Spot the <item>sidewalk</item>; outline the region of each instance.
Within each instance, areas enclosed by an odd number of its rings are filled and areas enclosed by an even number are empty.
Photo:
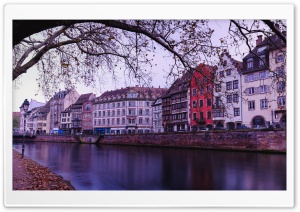
[[[25,156],[22,158],[20,153],[13,149],[13,190],[75,190],[75,189],[70,182],[65,180],[60,176],[54,173],[48,168],[44,167],[32,160]]]

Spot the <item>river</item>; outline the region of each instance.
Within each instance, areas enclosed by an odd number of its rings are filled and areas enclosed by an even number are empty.
[[[154,147],[127,146],[107,145],[62,143],[52,143],[32,142],[25,145],[25,155],[44,166],[48,167],[54,172],[64,177],[64,179],[69,180],[76,190],[286,190],[286,154],[246,152],[191,149],[162,148]],[[21,153],[22,143],[14,143],[12,147]]]

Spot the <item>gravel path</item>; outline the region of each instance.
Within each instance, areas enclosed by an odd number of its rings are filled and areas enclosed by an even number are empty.
[[[27,157],[22,158],[20,153],[13,149],[13,190],[75,190],[75,189],[70,182],[65,180],[60,176],[54,173],[48,168],[44,167]]]

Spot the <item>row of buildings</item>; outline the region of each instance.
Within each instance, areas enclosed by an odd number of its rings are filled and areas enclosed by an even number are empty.
[[[285,127],[286,121],[286,51],[285,44],[275,35],[264,39],[259,35],[255,47],[241,62],[232,58],[228,52],[224,51],[220,56],[218,66],[212,67],[201,63],[195,70],[187,71],[168,88],[128,87],[106,92],[98,97],[91,93],[80,95],[76,90],[58,91],[46,104],[32,108],[27,113],[25,130],[32,133],[65,133],[69,134],[80,133],[110,133],[114,134],[160,132],[195,131],[204,129],[221,128],[233,129],[243,126],[251,128],[280,127]],[[24,131],[24,116],[21,114],[20,131]],[[24,115],[23,104],[20,109]]]

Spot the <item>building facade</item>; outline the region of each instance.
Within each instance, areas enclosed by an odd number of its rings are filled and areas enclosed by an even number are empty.
[[[185,72],[182,77],[177,79],[171,86],[167,91],[165,95],[162,96],[162,119],[164,130],[164,132],[171,132],[190,131],[190,119],[189,115],[190,105],[190,83],[191,77],[193,73],[191,72]]]
[[[79,97],[79,96],[78,92],[74,89],[72,89],[70,90],[60,91],[53,96],[50,101],[50,130],[52,131],[56,131],[60,129],[61,127],[61,112],[62,112],[71,105],[74,104]]]
[[[213,99],[214,79],[214,68],[207,65],[202,64],[198,66],[190,80],[190,110],[189,114],[190,118],[190,124],[192,131],[196,131],[200,130],[204,128],[212,129],[213,125],[212,112]]]
[[[253,128],[264,128],[273,125],[279,124],[281,117],[283,117],[281,121],[282,125],[285,121],[285,117],[284,119],[286,100],[285,93],[285,78],[286,74],[285,65],[285,46],[277,36],[273,35],[262,40],[262,36],[259,36],[256,43],[256,47],[251,51],[254,53],[249,53],[243,60],[243,68],[242,70],[244,83],[243,84],[243,95],[244,93],[242,108],[243,106],[243,121],[246,126]]]
[[[152,116],[153,124],[153,132],[156,133],[160,133],[164,132],[163,124],[162,119],[162,101],[161,97],[160,97],[156,99],[152,105],[152,112],[153,118]]]
[[[123,88],[116,90],[104,92],[101,96],[96,98],[93,104],[93,125],[94,133],[101,134],[123,134],[144,133],[148,133],[152,132],[153,128],[152,123],[152,108],[151,106],[156,99],[161,96],[165,89],[159,88],[153,88],[134,86],[136,87],[129,87]]]
[[[234,129],[242,124],[243,120],[242,119],[242,75],[241,70],[242,66],[242,62],[236,60],[232,58],[230,54],[225,50],[221,55],[219,64],[215,74],[214,85],[215,83],[214,93],[213,116],[214,123],[214,127],[219,127],[229,129]]]

